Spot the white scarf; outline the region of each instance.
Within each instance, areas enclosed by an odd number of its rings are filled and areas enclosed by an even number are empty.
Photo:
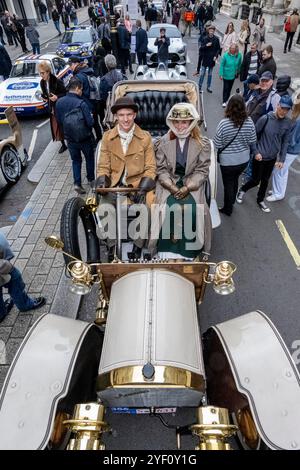
[[[133,138],[134,131],[135,129],[135,124],[129,132],[127,132],[127,133],[120,129],[119,124],[118,126],[118,132],[120,137],[122,149],[125,156],[126,154],[129,146]]]

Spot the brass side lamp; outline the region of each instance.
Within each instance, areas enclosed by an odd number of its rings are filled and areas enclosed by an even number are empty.
[[[205,283],[209,284],[213,284],[213,288],[215,292],[221,295],[227,295],[233,293],[235,290],[235,285],[232,277],[237,268],[235,264],[231,262],[227,261],[222,261],[216,264],[214,263],[207,263],[212,269],[213,272],[210,272],[204,280]]]

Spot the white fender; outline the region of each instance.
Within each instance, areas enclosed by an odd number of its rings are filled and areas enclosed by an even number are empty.
[[[98,362],[100,352],[99,343],[101,334],[95,325],[55,315],[45,314],[34,325],[24,339],[9,369],[0,397],[0,450],[25,450],[44,449],[49,441],[56,412],[60,400],[67,395],[72,383],[71,379],[74,374],[78,377],[79,370],[91,368],[94,359],[90,353],[98,348]],[[97,374],[97,364],[94,368]],[[77,396],[73,399],[76,403]]]
[[[211,337],[207,334],[208,350],[206,367],[208,378],[208,393],[210,402],[217,406],[226,406],[232,411],[238,408],[244,400],[248,401],[257,430],[261,438],[269,448],[276,450],[300,450],[300,376],[295,364],[283,340],[275,326],[265,314],[259,311],[255,311],[217,325],[210,329]]]

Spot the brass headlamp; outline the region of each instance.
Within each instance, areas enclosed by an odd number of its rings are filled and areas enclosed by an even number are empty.
[[[213,283],[213,288],[215,292],[221,295],[227,295],[233,293],[235,290],[235,285],[232,277],[237,268],[235,264],[231,262],[227,261],[222,261],[216,264],[212,263],[208,263],[213,270],[213,272],[208,274],[206,279],[203,280],[209,284]]]

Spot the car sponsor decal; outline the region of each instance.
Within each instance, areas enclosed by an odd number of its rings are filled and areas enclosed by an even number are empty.
[[[38,83],[30,82],[16,82],[18,83],[14,83],[7,86],[7,90],[25,90],[37,88],[39,84]]]
[[[27,101],[31,101],[32,99],[32,95],[8,95],[4,96],[4,102],[17,102],[22,101],[20,102]]]

